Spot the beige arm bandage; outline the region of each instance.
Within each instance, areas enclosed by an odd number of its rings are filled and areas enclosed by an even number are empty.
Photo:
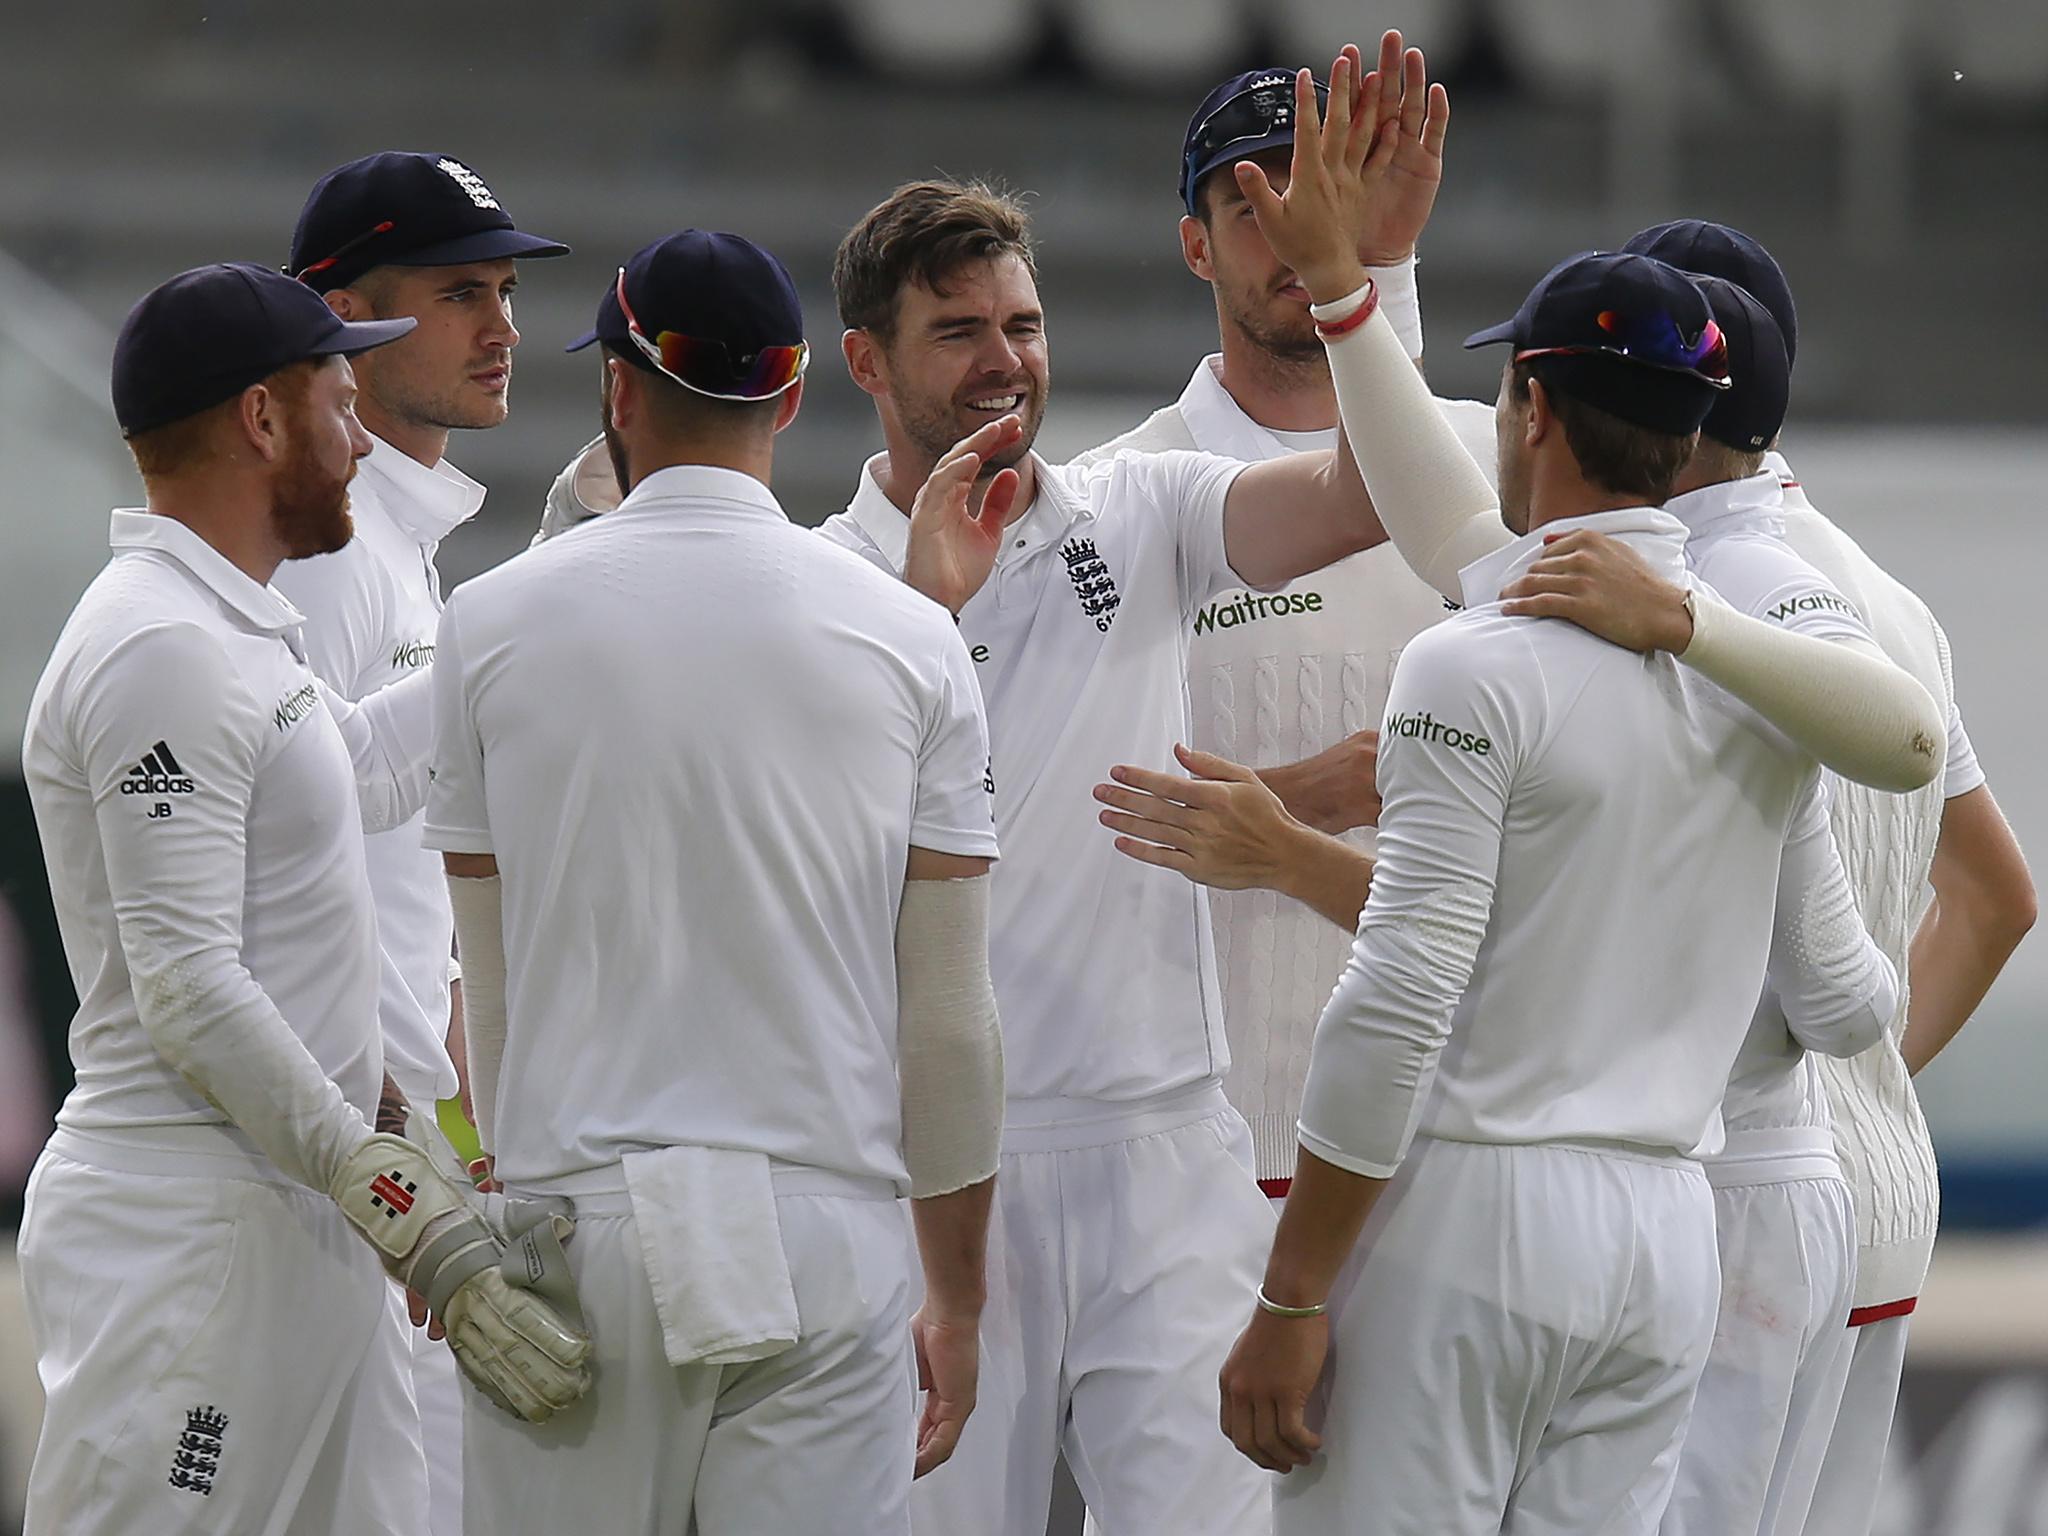
[[[1936,704],[1923,685],[1871,646],[1795,633],[1741,613],[1704,594],[1694,594],[1694,637],[1679,659],[1765,717],[1807,753],[1843,777],[1882,790],[1905,793],[1929,783],[1940,770],[1946,733]]]
[[[496,1154],[495,1117],[499,1077],[506,1025],[506,966],[503,937],[502,890],[500,877],[477,878],[448,876],[458,946],[463,962],[464,1028],[471,1096],[481,1144],[487,1154]]]
[[[1385,314],[1384,306],[1360,327],[1326,343],[1341,419],[1376,513],[1407,566],[1452,602],[1464,602],[1458,574],[1465,566],[1513,541],[1486,475],[1465,450]],[[1364,296],[1360,293],[1312,310],[1318,320],[1337,322],[1353,313]]]
[[[904,1148],[913,1199],[944,1195],[988,1179],[995,1173],[1000,1149],[1004,1104],[1002,1046],[987,958],[989,875],[968,880],[906,880],[896,939],[899,1010],[898,1047]]]
[[[1787,631],[1704,599],[1695,603],[1695,635],[1680,659],[1765,717],[1822,764],[1851,780],[1885,790],[1906,791],[1924,785],[1939,771],[1944,725],[1926,688],[1876,651]],[[1466,453],[1381,313],[1327,344],[1341,418],[1377,514],[1404,560],[1416,574],[1454,602],[1463,602],[1459,570],[1513,541],[1484,475]],[[1319,320],[1338,322],[1356,309],[1362,293],[1312,310]]]

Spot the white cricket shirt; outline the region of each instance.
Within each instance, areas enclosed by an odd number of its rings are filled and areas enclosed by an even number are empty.
[[[434,558],[441,540],[480,509],[485,489],[444,461],[429,468],[375,437],[349,490],[357,537],[340,552],[282,565],[272,582],[304,615],[303,644],[312,669],[341,697],[357,700],[432,664],[442,596]],[[421,844],[421,816],[365,841],[381,954],[379,1011],[388,1071],[411,1102],[427,1104],[457,1093],[457,1077],[446,1047],[450,1009],[448,973],[454,926],[441,859]]]
[[[1688,527],[1687,563],[1728,605],[1750,616],[1824,640],[1876,647],[1876,641],[1856,610],[1837,588],[1784,541],[1783,496],[1777,473],[1765,469],[1755,475],[1676,496],[1665,507]],[[1722,1110],[1727,1140],[1714,1160],[1718,1174],[1756,1181],[1812,1170],[1815,1158],[1834,1164],[1833,1140],[1818,1056],[1809,1054],[1788,1022],[1786,1001],[1772,985],[1766,985],[1731,1077]],[[1886,1019],[1898,1001],[1896,973],[1877,947],[1866,942],[1850,973],[1829,978],[1858,995],[1863,1005],[1882,1000]],[[1774,962],[1773,975],[1796,985],[1799,978]],[[1825,795],[1813,819],[1825,821]]]
[[[1758,728],[1756,717],[1666,655],[1628,652],[1561,621],[1505,617],[1496,594],[1541,554],[1544,537],[1581,526],[1619,537],[1669,580],[1684,581],[1684,526],[1664,512],[1636,508],[1549,523],[1463,570],[1464,610],[1418,636],[1403,654],[1381,735],[1379,863],[1345,978],[1318,1031],[1304,1097],[1301,1143],[1322,1158],[1367,1176],[1391,1177],[1416,1133],[1488,1144],[1559,1142],[1681,1156],[1708,1140],[1766,968],[1782,851],[1801,798],[1812,795],[1813,763]]]
[[[901,1142],[894,936],[909,847],[993,857],[987,739],[968,653],[943,608],[789,521],[765,485],[732,470],[678,466],[649,475],[617,509],[456,589],[442,618],[434,680],[439,729],[425,835],[430,848],[496,855],[503,880],[508,1016],[496,1110],[498,1170],[509,1183],[530,1184],[602,1167],[631,1152],[679,1144],[727,1146],[908,1187]]]
[[[1765,464],[1781,478],[1786,541],[1854,604],[1888,656],[1926,686],[1949,717],[1948,745],[1943,774],[1936,782],[1905,795],[1885,794],[1835,778],[1832,784],[1832,827],[1865,924],[1909,988],[1908,955],[1911,938],[1928,903],[1928,880],[1945,800],[1978,789],[1985,781],[1957,709],[1947,639],[1925,603],[1876,564],[1848,535],[1810,506],[1786,461],[1772,453]],[[1855,1300],[1857,1308],[1884,1308],[1916,1299],[1930,1263],[1940,1205],[1933,1145],[1899,1046],[1906,1023],[1903,1000],[1882,1042],[1852,1059],[1819,1063],[1832,1111],[1836,1150],[1855,1197],[1859,1244]]]
[[[181,522],[140,511],[113,513],[111,562],[90,585],[61,634],[31,703],[23,760],[78,1006],[68,1039],[77,1082],[58,1114],[59,1126],[148,1144],[152,1128],[193,1127],[177,1141],[184,1150],[207,1142],[268,1168],[247,1137],[158,1054],[142,1022],[157,1010],[200,1009],[252,1031],[287,1026],[352,1106],[369,1116],[381,1085],[376,935],[365,869],[363,833],[411,814],[424,790],[427,711],[417,709],[399,778],[367,766],[393,742],[372,743],[368,713],[330,702],[296,645],[300,615],[278,592],[254,582]]]
[[[1228,1060],[1218,1003],[1206,892],[1174,873],[1117,854],[1091,791],[1117,762],[1172,769],[1171,747],[1190,738],[1185,662],[1191,623],[1201,606],[1240,583],[1224,556],[1223,507],[1241,463],[1193,453],[1128,454],[1090,469],[1050,466],[1034,456],[1037,490],[1032,504],[1006,529],[994,571],[959,616],[988,707],[998,832],[1006,852],[992,886],[990,961],[1002,1027],[1011,1126],[1113,1118],[1136,1101],[1220,1079]],[[824,535],[900,576],[908,542],[908,521],[873,478],[879,458],[869,461],[849,508],[822,525]]]
[[[1412,573],[1390,542],[1352,555],[1270,593],[1229,589],[1197,608],[1189,632],[1189,673],[1194,747],[1260,769],[1301,761],[1360,730],[1378,727],[1395,663],[1407,642],[1447,611],[1442,597]],[[1350,952],[1351,935],[1300,903],[1267,890],[1209,892],[1230,1062],[1223,1089],[1251,1127],[1258,1175],[1263,1181],[1289,1178],[1294,1170],[1301,1096],[1315,1025]],[[1125,451],[1195,450],[1260,463],[1293,452],[1335,448],[1337,431],[1279,432],[1250,418],[1222,383],[1220,353],[1198,364],[1180,398],[1134,428],[1073,461],[1092,466]],[[1482,402],[1439,399],[1439,407],[1491,482],[1497,461],[1493,406]],[[1371,853],[1374,833],[1368,826],[1343,835],[1346,842]]]

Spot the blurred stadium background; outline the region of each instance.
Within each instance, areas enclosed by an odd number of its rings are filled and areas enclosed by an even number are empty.
[[[446,151],[475,167],[524,226],[570,240],[576,255],[526,272],[512,423],[456,439],[451,456],[493,488],[484,513],[443,549],[451,582],[506,558],[526,543],[552,473],[595,429],[595,366],[560,355],[621,259],[648,239],[689,224],[737,229],[777,249],[803,286],[817,357],[802,421],[783,443],[777,491],[799,521],[836,511],[876,438],[871,411],[836,362],[828,258],[847,224],[899,181],[934,172],[995,177],[1034,194],[1057,384],[1042,446],[1055,457],[1096,443],[1175,395],[1215,335],[1207,292],[1179,263],[1174,185],[1185,115],[1213,80],[1258,63],[1327,63],[1338,43],[1404,27],[1454,96],[1445,188],[1421,251],[1431,375],[1441,393],[1492,396],[1496,362],[1460,352],[1456,339],[1505,313],[1553,260],[1667,217],[1701,214],[1747,227],[1781,257],[1800,301],[1802,354],[1786,448],[1815,500],[1932,603],[1950,630],[1965,715],[2000,800],[2048,874],[2048,720],[2040,671],[2047,437],[2039,378],[2048,322],[2038,274],[2048,212],[2048,8],[2023,0],[1399,0],[367,0],[333,9],[233,0],[103,0],[80,6],[9,5],[0,21],[0,1056],[0,1232],[11,1234],[24,1175],[67,1079],[62,1037],[72,1005],[19,770],[20,723],[49,643],[105,554],[105,509],[139,497],[106,400],[112,332],[131,301],[171,272],[216,258],[281,262],[302,197],[322,170],[382,147]],[[1920,1081],[1944,1163],[1945,1235],[1919,1317],[1880,1536],[2042,1536],[2048,1507],[2048,941],[2020,953],[1966,1035]],[[0,1530],[12,1528],[37,1422],[32,1358],[21,1329],[9,1238],[0,1238]]]

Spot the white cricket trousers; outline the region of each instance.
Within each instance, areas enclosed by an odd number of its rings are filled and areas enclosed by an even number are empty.
[[[1248,1320],[1275,1228],[1272,1208],[1256,1185],[1249,1131],[1214,1083],[1086,1119],[1069,1103],[1037,1125],[1013,1102],[997,1179],[977,1405],[952,1460],[913,1485],[911,1508],[916,1536],[1045,1536],[1056,1459],[1062,1449],[1100,1536],[1261,1536],[1270,1529],[1271,1476],[1237,1455],[1220,1433],[1219,1373],[1229,1349]]]
[[[476,1536],[904,1536],[915,1444],[906,1209],[886,1184],[798,1170],[785,1180],[778,1169],[775,1200],[802,1330],[796,1345],[765,1360],[727,1367],[669,1365],[630,1199],[623,1191],[571,1196],[577,1226],[567,1251],[592,1345],[593,1386],[583,1399],[539,1426],[517,1421],[465,1384],[464,1521]]]
[[[1331,1354],[1310,1412],[1324,1445],[1310,1465],[1279,1478],[1274,1529],[1281,1536],[1641,1536],[1656,1530],[1668,1499],[1688,1413],[1712,1339],[1718,1276],[1711,1191],[1697,1163],[1555,1145],[1499,1146],[1421,1139],[1376,1207],[1331,1296]]]
[[[1868,1536],[1875,1518],[1885,1462],[1900,1390],[1910,1317],[1898,1314],[1845,1330],[1851,1352],[1844,1384],[1803,1536]]]
[[[161,1148],[180,1139],[175,1129],[152,1128],[151,1150],[115,1137],[58,1130],[32,1173],[19,1249],[25,1294],[47,1405],[28,1490],[27,1536],[425,1536],[426,1472],[411,1389],[402,1295],[328,1197],[256,1174],[253,1158]]]
[[[1852,1194],[1837,1170],[1817,1177],[1763,1183],[1725,1184],[1711,1164],[1722,1280],[1715,1336],[1680,1457],[1677,1485],[1662,1528],[1667,1536],[1793,1536],[1802,1533],[1826,1449],[1851,1341],[1845,1327],[1854,1288],[1855,1234]]]
[[[464,1391],[459,1367],[446,1341],[431,1339],[424,1329],[413,1329],[406,1318],[413,1391],[418,1411],[428,1479],[429,1505],[428,1536],[461,1536]]]

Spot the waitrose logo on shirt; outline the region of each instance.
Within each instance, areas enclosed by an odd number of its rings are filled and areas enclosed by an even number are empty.
[[[1385,735],[1441,744],[1478,756],[1490,755],[1491,739],[1436,721],[1429,712],[1420,714],[1394,715],[1388,719]]]
[[[1322,611],[1324,597],[1318,592],[1270,594],[1242,593],[1230,600],[1214,602],[1198,612],[1194,622],[1194,633],[1198,635],[1214,630],[1227,629],[1264,619]]]

